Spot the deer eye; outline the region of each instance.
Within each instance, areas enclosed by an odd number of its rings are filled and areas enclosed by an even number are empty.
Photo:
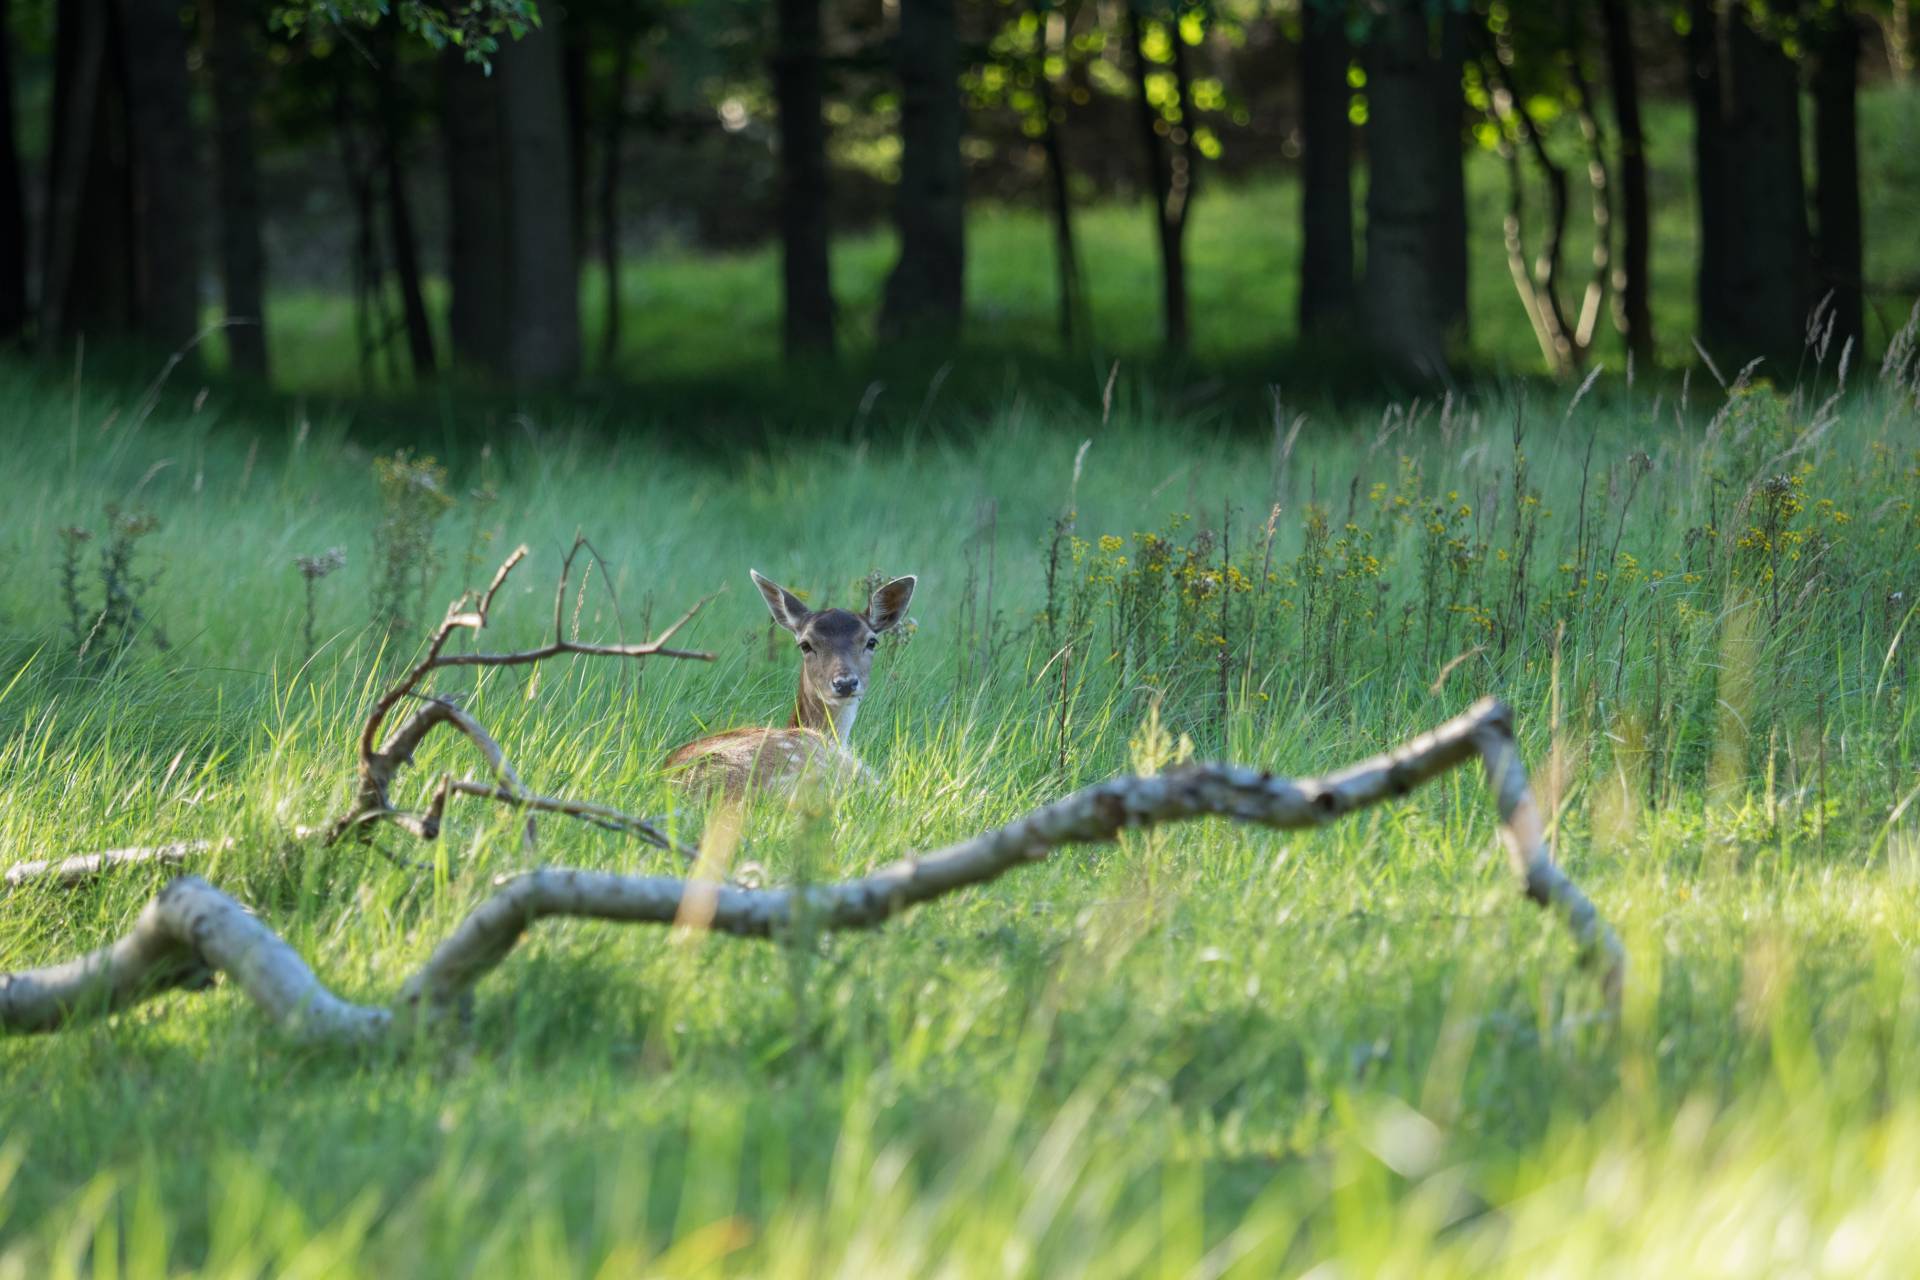
[[[811,643],[805,640],[798,641],[798,646],[803,654],[811,654],[813,650]]]
[[[873,651],[877,648],[878,642],[877,636],[870,636],[866,642],[865,647],[869,652]]]

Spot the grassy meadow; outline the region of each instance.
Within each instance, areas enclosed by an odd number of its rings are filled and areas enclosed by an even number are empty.
[[[1300,775],[1350,763],[1495,692],[1511,701],[1562,861],[1622,933],[1632,964],[1616,1020],[1557,927],[1516,892],[1475,770],[1323,831],[1285,836],[1198,822],[1058,855],[868,933],[782,946],[630,926],[543,924],[480,989],[471,1027],[400,1055],[301,1050],[269,1030],[227,983],[0,1049],[0,1277],[620,1275],[635,1276],[1900,1275],[1920,1249],[1920,718],[1912,688],[1920,575],[1920,423],[1913,391],[1856,364],[1845,397],[1759,384],[1727,397],[1700,373],[1681,397],[1608,375],[1587,392],[1510,389],[1278,421],[1219,422],[1122,375],[1109,415],[1018,388],[981,418],[890,438],[765,447],[722,459],[538,415],[444,456],[444,482],[376,487],[376,456],[335,416],[248,417],[224,391],[166,401],[0,373],[15,445],[0,484],[0,848],[6,861],[178,838],[234,836],[195,868],[254,908],[347,997],[384,1000],[500,875],[530,865],[513,818],[464,801],[439,844],[318,849],[289,836],[344,804],[360,716],[421,627],[383,639],[368,617],[398,608],[422,625],[521,540],[533,551],[496,604],[488,647],[538,640],[551,623],[553,573],[576,528],[605,556],[574,609],[582,637],[633,637],[726,586],[684,635],[715,663],[572,661],[437,682],[462,691],[535,788],[663,815],[691,838],[707,816],[671,796],[656,768],[672,745],[708,728],[783,717],[797,665],[746,580],[749,566],[841,605],[874,573],[920,575],[911,631],[883,647],[855,741],[880,786],[748,815],[748,852],[779,879],[826,880],[973,834],[1083,783],[1199,753]],[[28,885],[0,896],[0,971],[53,962],[118,936],[166,876],[148,868],[68,891]],[[555,819],[542,823],[539,862],[643,872],[673,869],[644,846]],[[469,767],[453,741],[432,741],[399,793],[416,803],[437,771]],[[340,547],[346,565],[307,588],[294,560]],[[124,596],[101,624],[103,551]]]

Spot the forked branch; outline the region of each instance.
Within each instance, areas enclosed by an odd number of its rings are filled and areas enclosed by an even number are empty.
[[[446,646],[457,630],[483,631],[498,591],[529,552],[523,543],[506,558],[483,593],[465,595],[451,604],[420,659],[375,701],[359,736],[356,791],[352,806],[321,833],[329,844],[350,833],[365,839],[374,824],[387,820],[424,839],[436,838],[447,799],[453,793],[480,795],[524,809],[561,813],[635,836],[692,862],[693,854],[644,819],[590,803],[554,800],[527,792],[500,746],[474,718],[449,696],[422,694],[421,686],[434,672],[448,668],[524,666],[564,655],[641,659],[653,656],[712,661],[712,653],[669,647],[669,642],[713,596],[704,597],[655,637],[640,644],[585,644],[566,634],[564,608],[573,566],[581,550],[594,550],[584,537],[577,537],[564,558],[556,589],[552,639],[538,648],[504,652],[446,653]],[[445,723],[464,735],[482,755],[495,782],[490,788],[444,776],[425,815],[395,809],[388,799],[392,782],[430,731]],[[395,707],[411,697],[422,701],[377,747],[378,736]]]
[[[1363,808],[1404,796],[1422,783],[1478,758],[1496,802],[1509,861],[1528,898],[1561,917],[1612,1004],[1618,1001],[1625,959],[1619,940],[1581,890],[1553,862],[1504,704],[1485,699],[1464,714],[1394,750],[1323,778],[1293,780],[1234,765],[1194,765],[1156,776],[1122,776],[1086,788],[1001,827],[931,853],[909,856],[864,876],[836,884],[752,889],[701,881],[549,868],[509,877],[441,943],[388,1007],[344,1002],[320,983],[300,955],[232,899],[195,877],[177,878],[149,905],[126,938],[66,964],[0,977],[0,1031],[46,1031],[81,1016],[128,1007],[163,990],[201,983],[210,970],[228,974],[272,1022],[297,1039],[358,1045],[405,1034],[463,1008],[476,984],[505,959],[532,923],[551,916],[694,927],[745,937],[778,938],[795,931],[875,928],[915,905],[990,880],[1067,845],[1111,842],[1128,830],[1212,815],[1283,831],[1323,826]],[[476,795],[486,788],[457,784],[452,789]]]

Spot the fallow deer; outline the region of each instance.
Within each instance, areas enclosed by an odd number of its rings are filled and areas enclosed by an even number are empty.
[[[834,608],[813,611],[789,591],[754,571],[750,572],[776,623],[793,635],[802,656],[799,685],[793,712],[787,728],[755,727],[730,730],[688,742],[671,753],[666,764],[678,783],[693,791],[722,791],[734,797],[750,789],[789,791],[808,779],[828,782],[867,775],[849,747],[850,734],[868,688],[872,659],[880,636],[904,620],[916,583],[914,575],[897,578],[875,589],[864,613]]]

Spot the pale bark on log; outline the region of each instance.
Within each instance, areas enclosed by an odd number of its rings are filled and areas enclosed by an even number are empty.
[[[355,1004],[331,994],[287,944],[233,900],[194,876],[176,880],[149,905],[126,938],[71,962],[0,977],[0,1032],[44,1032],[80,1016],[129,1007],[162,990],[191,985],[213,970],[230,975],[270,1020],[301,1041],[352,1046],[406,1034],[461,1010],[475,985],[506,958],[533,922],[555,917],[698,927],[739,937],[780,938],[802,926],[807,932],[875,928],[921,902],[990,880],[1066,845],[1114,842],[1124,831],[1211,815],[1281,830],[1321,827],[1357,810],[1404,796],[1417,786],[1478,757],[1495,796],[1510,863],[1529,898],[1563,918],[1586,964],[1596,972],[1611,1006],[1618,1002],[1626,961],[1619,941],[1588,898],[1553,862],[1514,739],[1511,712],[1490,699],[1399,748],[1323,778],[1292,780],[1237,765],[1194,765],[1156,776],[1124,776],[1091,786],[994,830],[931,853],[909,856],[859,878],[835,884],[759,889],[668,877],[638,877],[570,869],[543,869],[507,878],[434,951],[389,1009]]]
[[[42,859],[19,862],[8,867],[0,880],[8,889],[36,881],[46,881],[65,886],[79,883],[120,868],[151,863],[176,866],[199,854],[232,848],[236,842],[229,837],[219,840],[201,839],[109,850],[57,859]]]

